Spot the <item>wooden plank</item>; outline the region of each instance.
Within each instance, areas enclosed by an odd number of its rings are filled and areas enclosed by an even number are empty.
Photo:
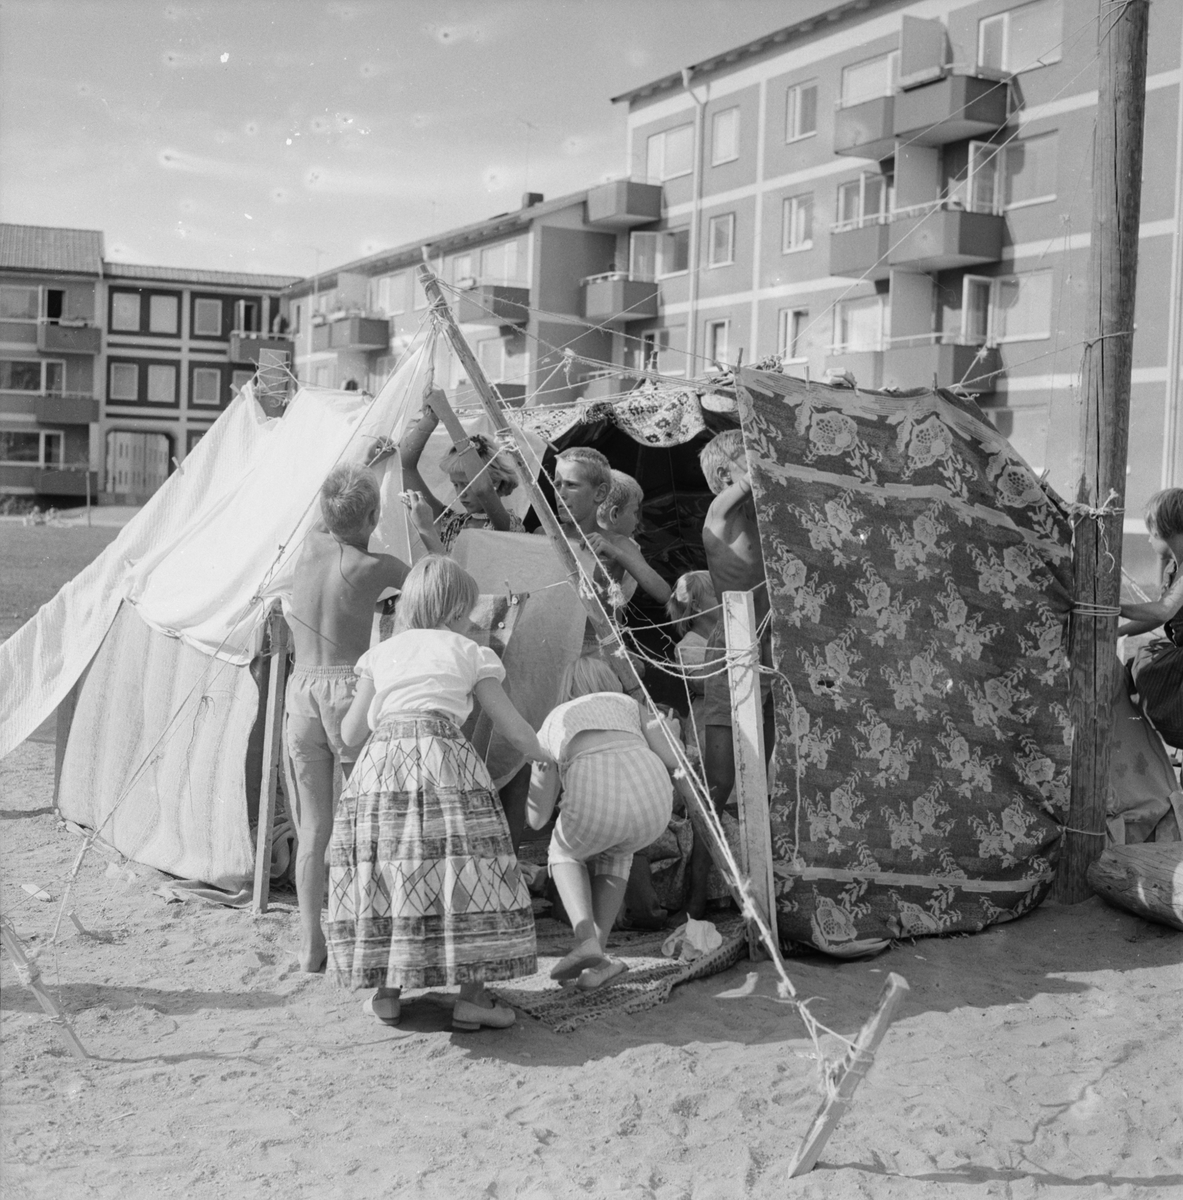
[[[731,696],[736,788],[741,834],[741,867],[750,880],[755,906],[775,938],[777,934],[772,848],[759,666],[760,652],[752,592],[728,591],[722,597],[725,639],[728,653],[728,676]],[[761,958],[759,935],[755,922],[748,921],[749,956],[753,959]]]
[[[1141,189],[1148,18],[1148,0],[1127,0],[1103,19],[1099,50],[1101,63],[1093,155],[1093,215],[1089,269],[1089,338],[1083,354],[1079,442],[1082,467],[1074,501],[1081,506],[1074,539],[1074,600],[1086,610],[1073,612],[1070,628],[1072,758],[1070,799],[1058,866],[1054,897],[1062,903],[1079,903],[1091,894],[1086,872],[1105,848],[1105,810],[1109,779],[1117,607],[1119,603]]]
[[[287,670],[288,630],[280,605],[272,606],[268,619],[268,641],[270,654],[268,692],[265,713],[263,759],[257,830],[253,899],[253,910],[260,914],[268,910],[277,780],[282,742],[282,723]]]
[[[788,1177],[793,1178],[807,1173],[814,1167],[827,1141],[850,1104],[855,1091],[874,1061],[875,1051],[883,1039],[905,994],[910,990],[906,981],[896,973],[890,973],[880,995],[876,1010],[862,1028],[854,1044],[836,1067],[832,1090],[817,1111],[806,1136],[789,1166]]]
[[[1183,930],[1183,841],[1115,846],[1109,848],[1088,868],[1088,881],[1097,892],[1110,902],[1145,918]]]
[[[0,919],[0,940],[12,959],[19,979],[33,994],[45,1012],[58,1028],[70,1051],[76,1058],[87,1059],[91,1057],[82,1045],[65,1015],[41,983],[40,974],[36,961],[29,959],[14,928],[7,919]]]

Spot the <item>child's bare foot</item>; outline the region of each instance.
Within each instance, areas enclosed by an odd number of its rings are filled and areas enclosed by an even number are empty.
[[[327,945],[322,938],[319,943],[311,946],[302,946],[299,955],[299,964],[302,972],[315,974],[324,973],[326,969],[327,959]]]
[[[576,978],[587,968],[601,968],[607,964],[607,958],[597,939],[593,937],[580,944],[554,966],[550,972],[550,979],[558,981]]]

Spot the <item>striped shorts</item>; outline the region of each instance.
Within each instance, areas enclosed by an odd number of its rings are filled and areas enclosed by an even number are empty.
[[[608,748],[576,755],[564,772],[562,805],[549,848],[548,863],[584,862],[593,873],[628,878],[633,854],[654,842],[666,828],[671,817],[673,788],[668,772],[658,756],[641,743],[634,748]]]

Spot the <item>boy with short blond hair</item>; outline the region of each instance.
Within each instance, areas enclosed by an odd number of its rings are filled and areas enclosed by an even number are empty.
[[[666,604],[671,594],[670,586],[645,560],[638,544],[633,537],[640,523],[640,512],[644,494],[638,482],[627,473],[611,469],[612,483],[606,497],[597,510],[598,533],[589,535],[589,543],[604,564],[607,576],[621,586],[625,602],[631,599],[638,585],[661,604]]]

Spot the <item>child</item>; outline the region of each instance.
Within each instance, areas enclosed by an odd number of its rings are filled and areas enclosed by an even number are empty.
[[[700,452],[700,461],[707,483],[714,495],[703,525],[703,545],[711,580],[717,598],[728,590],[752,590],[758,627],[768,612],[765,573],[741,431],[729,430],[716,435]],[[736,779],[732,736],[730,691],[727,673],[719,669],[725,658],[724,624],[720,619],[707,638],[705,693],[703,720],[705,728],[704,771],[712,802],[718,812],[727,803]],[[696,836],[691,862],[687,915],[700,919],[706,908],[710,858],[705,839]],[[765,744],[770,753],[772,745],[771,706],[765,705]],[[771,692],[767,676],[762,677],[761,691],[766,701]],[[767,645],[762,643],[762,659],[767,660]]]
[[[686,745],[688,755],[693,765],[700,763],[705,736],[703,695],[705,690],[703,672],[708,652],[708,642],[719,621],[719,602],[708,571],[693,571],[683,575],[678,579],[666,608],[677,632],[682,635],[675,648],[675,656],[682,669],[691,696],[689,729]]]
[[[419,473],[418,464],[428,440],[439,423],[439,418],[429,403],[425,404],[417,422],[406,431],[399,445],[401,467],[404,486],[421,492],[432,509],[440,542],[446,552],[464,528],[490,528],[501,531],[525,532],[521,519],[506,509],[501,498],[510,494],[518,485],[517,475],[486,437],[477,433],[469,439],[485,467],[470,485],[455,445],[441,459],[441,465],[456,490],[459,508],[446,507],[430,492]],[[444,398],[444,393],[436,388],[431,394]]]
[[[339,984],[378,988],[364,1008],[387,1025],[398,1021],[400,989],[460,984],[452,1025],[457,1029],[504,1028],[514,1023],[514,1010],[494,1004],[484,989],[487,981],[527,976],[537,968],[531,902],[511,847],[507,824],[486,767],[459,730],[471,711],[474,695],[501,734],[533,761],[544,759],[536,734],[511,704],[501,685],[505,672],[495,653],[464,636],[479,592],[475,580],[447,557],[429,556],[415,565],[404,581],[398,612],[399,632],[359,658],[357,691],[341,731],[351,745],[359,745],[372,730],[341,800],[331,843],[328,934],[330,974]]]
[[[538,735],[543,749],[555,762],[534,765],[526,814],[532,828],[540,829],[550,820],[561,781],[564,802],[549,846],[548,865],[573,928],[575,947],[551,971],[552,980],[576,979],[578,988],[591,991],[624,973],[626,965],[605,955],[606,942],[621,907],[634,853],[651,844],[664,830],[671,816],[672,787],[668,771],[677,764],[664,735],[635,701],[625,695],[613,669],[599,657],[583,656],[567,668],[559,691],[563,702],[548,715]]]
[[[670,599],[671,588],[645,560],[633,535],[638,527],[644,494],[636,480],[626,473],[611,469],[611,485],[605,499],[597,509],[597,522],[600,532],[589,535],[588,541],[596,555],[606,563],[606,572],[609,578],[620,584],[625,602],[631,599],[638,585],[662,605]]]
[[[1121,604],[1121,615],[1129,622],[1119,628],[1119,635],[1142,634],[1162,626],[1165,636],[1140,647],[1130,665],[1130,673],[1144,711],[1165,741],[1173,747],[1183,747],[1183,577],[1178,567],[1183,560],[1183,488],[1171,488],[1155,493],[1147,503],[1144,516],[1152,547],[1158,555],[1160,564],[1160,598],[1154,602]]]
[[[323,900],[325,855],[332,826],[334,765],[338,762],[347,777],[355,757],[341,737],[341,723],[352,702],[355,683],[354,664],[369,646],[374,608],[381,591],[401,587],[409,567],[396,557],[368,552],[368,542],[379,520],[380,500],[378,485],[370,470],[359,464],[344,464],[331,471],[320,490],[321,521],[312,527],[303,542],[295,573],[288,623],[291,630],[295,664],[286,688],[286,744],[293,768],[295,795],[292,799],[298,839],[295,877],[301,924],[300,967],[311,974],[324,969],[326,947],[320,921]],[[416,525],[430,527],[430,512],[416,494],[408,495]],[[390,450],[379,449],[372,463]]]

